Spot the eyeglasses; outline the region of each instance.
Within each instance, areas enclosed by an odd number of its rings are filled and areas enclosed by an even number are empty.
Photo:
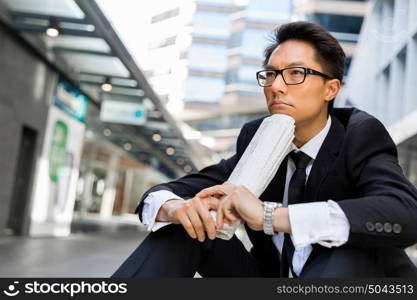
[[[304,82],[307,75],[317,75],[321,76],[326,79],[333,79],[330,76],[315,70],[309,68],[303,67],[287,67],[289,68],[284,68],[280,70],[262,70],[257,72],[256,75],[258,83],[261,87],[270,87],[273,83],[280,73],[286,85],[296,85],[300,84]]]

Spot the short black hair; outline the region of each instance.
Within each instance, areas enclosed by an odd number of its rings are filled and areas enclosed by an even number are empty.
[[[289,40],[297,40],[310,43],[315,48],[315,57],[317,61],[322,67],[324,72],[334,78],[338,79],[342,83],[343,80],[346,56],[340,44],[325,28],[318,24],[302,21],[297,22],[293,22],[281,25],[274,30],[271,43],[265,50],[264,53],[265,58],[263,64],[265,66],[267,65],[271,55],[277,46]],[[334,103],[334,99],[329,102],[328,112],[332,112]]]

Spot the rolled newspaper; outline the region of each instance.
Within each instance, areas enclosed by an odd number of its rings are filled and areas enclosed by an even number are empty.
[[[292,149],[291,145],[294,137],[295,122],[293,118],[287,115],[279,114],[274,114],[264,119],[248,146],[229,177],[227,182],[237,185],[242,185],[249,189],[255,196],[259,197],[264,191],[275,175],[280,165],[286,156]],[[241,225],[241,221],[237,221],[232,224],[225,224],[223,229],[217,231],[217,237],[228,241],[234,234],[237,228]],[[213,217],[216,218],[216,211],[211,211]]]

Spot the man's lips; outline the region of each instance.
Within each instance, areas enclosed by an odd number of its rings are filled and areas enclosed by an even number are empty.
[[[272,106],[276,105],[278,106],[285,105],[290,105],[285,102],[280,100],[274,100],[274,102],[273,100],[271,104]]]

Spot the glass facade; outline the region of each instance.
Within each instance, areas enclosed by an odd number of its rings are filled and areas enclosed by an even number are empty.
[[[193,18],[193,37],[194,41],[188,51],[188,66],[190,71],[195,71],[186,81],[185,97],[184,101],[201,102],[207,102],[214,103],[219,102],[223,94],[225,87],[224,75],[227,70],[227,44],[231,31],[231,17],[226,8],[232,7],[230,1],[197,1],[198,4],[205,4],[201,7],[198,6]],[[195,72],[201,73],[196,76]],[[210,72],[205,74],[204,72]]]
[[[253,85],[257,86],[256,75],[255,77],[257,70],[258,72],[261,68],[257,66],[247,65],[245,65],[240,68],[238,73],[239,81],[242,83],[254,84]]]
[[[415,73],[417,66],[417,1],[409,1],[377,0],[374,4],[364,24],[351,67],[350,75],[346,84],[346,103],[364,110],[378,118],[386,127],[398,148],[399,162],[403,169],[404,173],[413,184],[417,186],[417,104],[415,100],[417,91],[417,80]]]
[[[248,3],[246,10],[246,15],[248,19],[255,21],[267,22],[286,21],[291,18],[292,8],[292,0],[282,0],[278,1],[274,0],[253,0]]]
[[[194,36],[209,38],[216,38],[227,39],[230,34],[230,28],[231,22],[229,14],[219,12],[197,11],[194,16],[193,23],[193,32]]]
[[[224,78],[196,77],[188,77],[186,84],[186,101],[205,102],[218,102],[222,96],[224,91]]]
[[[267,30],[248,28],[242,33],[241,48],[241,55],[245,57],[250,58],[263,59],[263,53],[265,48],[268,44],[268,36],[271,32]]]
[[[309,21],[320,24],[324,27],[331,32],[335,32],[348,33],[359,34],[362,24],[363,20],[363,16],[349,16],[336,14],[320,13],[315,13],[308,16]]]
[[[227,68],[227,47],[218,45],[206,44],[194,43],[192,47],[190,48],[188,57],[189,61],[189,65],[190,69],[195,70],[219,72],[225,72]]]

